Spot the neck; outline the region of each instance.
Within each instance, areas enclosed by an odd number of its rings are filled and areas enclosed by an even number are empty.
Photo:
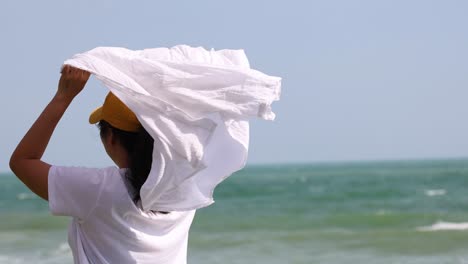
[[[129,168],[130,164],[129,160],[129,156],[126,150],[119,144],[114,144],[109,154],[110,157],[119,168]]]
[[[129,160],[128,155],[123,149],[121,152],[121,154],[116,155],[116,156],[113,160],[118,167],[121,168],[129,168],[130,164]]]

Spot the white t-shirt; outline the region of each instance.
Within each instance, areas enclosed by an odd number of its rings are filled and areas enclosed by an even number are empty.
[[[123,177],[125,170],[114,167],[99,169],[76,167],[66,167],[52,166],[49,172],[48,184],[49,200],[49,206],[52,214],[74,217],[69,226],[68,241],[72,250],[75,263],[149,263],[182,264],[186,263],[188,236],[189,230],[196,210],[182,212],[171,212],[167,214],[157,213],[145,213],[135,205],[127,191]]]

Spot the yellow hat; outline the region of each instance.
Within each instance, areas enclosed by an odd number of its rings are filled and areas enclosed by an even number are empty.
[[[92,124],[98,123],[99,121],[103,120],[107,122],[114,127],[121,130],[129,132],[136,132],[140,129],[141,125],[134,113],[120,100],[116,96],[111,93],[109,93],[106,97],[103,105],[92,112],[89,118],[89,123]]]

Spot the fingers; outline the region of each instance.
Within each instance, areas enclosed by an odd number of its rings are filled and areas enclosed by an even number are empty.
[[[90,74],[90,72],[74,67],[70,65],[65,65],[62,67],[61,74],[63,75],[67,75],[67,77],[81,77],[86,79],[89,78]]]
[[[90,72],[74,67],[70,65],[63,65],[61,72],[61,76],[59,81],[57,94],[58,93],[66,98],[73,98],[81,92],[86,84],[90,76]]]

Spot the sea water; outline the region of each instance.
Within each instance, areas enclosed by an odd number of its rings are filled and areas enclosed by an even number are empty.
[[[215,192],[215,204],[197,212],[189,237],[188,263],[195,264],[230,263],[432,263],[468,263],[468,160],[444,160],[440,161],[407,161],[251,166],[233,175],[220,185]],[[50,216],[47,204],[29,191],[11,174],[0,175],[0,263],[73,263],[66,236],[67,218]]]

